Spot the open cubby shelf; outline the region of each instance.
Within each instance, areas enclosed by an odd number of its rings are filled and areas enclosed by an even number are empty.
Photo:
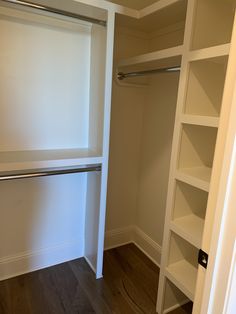
[[[166,270],[166,276],[192,301],[194,300],[195,289],[197,276],[198,260],[198,250],[190,244],[180,237],[174,233],[171,234],[169,257],[169,261]]]
[[[182,133],[181,137],[179,159],[177,175],[180,180],[193,185],[199,187],[205,190],[208,190],[211,176],[211,170],[213,162],[217,133],[217,128],[193,125],[188,125],[184,124],[182,128]]]
[[[193,115],[218,117],[220,116],[222,99],[228,58],[227,56],[218,57],[197,61],[190,62],[188,84],[185,107],[184,111],[186,114]]]
[[[192,50],[197,49],[209,47],[227,43],[229,43],[231,40],[235,9],[236,1],[234,0],[198,0],[197,2],[195,18],[194,23],[194,30],[192,42]]]
[[[207,205],[208,193],[180,181],[176,181],[176,185],[173,211],[171,223],[171,229],[176,233],[185,239],[190,243],[199,249],[201,247],[205,216]]]
[[[201,218],[196,215],[192,214],[190,214],[190,215],[175,219],[175,220],[171,222],[171,230],[185,239],[190,243],[196,247],[199,248],[201,247],[201,243],[202,239],[204,224],[204,219]]]

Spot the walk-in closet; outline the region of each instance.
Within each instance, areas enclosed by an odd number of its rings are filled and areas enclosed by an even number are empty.
[[[129,254],[137,254],[136,258],[128,260],[149,264],[152,270],[159,268],[151,283],[157,290],[156,313],[161,314],[169,313],[188,303],[189,312],[196,314],[213,314],[209,309],[210,289],[213,282],[215,254],[211,254],[213,235],[218,240],[224,209],[222,204],[227,192],[221,184],[229,169],[225,164],[226,156],[234,155],[228,144],[233,109],[236,77],[236,27],[235,16],[236,0],[50,0],[0,0],[0,36],[1,40],[0,59],[0,281],[80,258],[80,262],[71,263],[73,270],[80,266],[80,275],[91,269],[94,274],[87,287],[96,287],[95,278],[102,281],[104,251],[133,243],[124,249],[122,260]],[[104,268],[109,269],[109,260],[117,255],[106,251],[108,261]],[[115,289],[104,293],[114,297],[120,294]],[[103,283],[98,281],[99,293],[103,295]],[[135,269],[138,273],[141,266],[137,263]],[[139,257],[140,249],[145,255]],[[148,282],[144,272],[143,281]],[[122,262],[118,268],[122,272]]]
[[[132,241],[153,260],[160,268],[157,308],[158,313],[166,313],[185,303],[194,302],[197,288],[198,298],[202,287],[199,279],[197,287],[198,266],[200,262],[206,268],[207,257],[204,253],[209,251],[209,242],[214,215],[214,205],[220,169],[220,150],[224,145],[221,134],[217,138],[219,125],[223,129],[225,119],[231,104],[227,99],[227,95],[231,90],[229,79],[232,70],[228,66],[234,20],[235,1],[186,1],[182,0],[167,2],[160,1],[142,10],[138,20],[116,14],[112,101],[109,172],[107,201],[106,240],[105,245],[108,248]],[[193,313],[201,313],[196,303],[193,308]],[[204,252],[199,255],[200,248]]]

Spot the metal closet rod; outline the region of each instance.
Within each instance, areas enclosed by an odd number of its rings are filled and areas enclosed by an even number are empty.
[[[36,4],[32,2],[28,1],[14,0],[0,0],[7,3],[16,4],[26,7],[36,9],[38,10],[56,14],[72,18],[81,20],[106,27],[107,24],[106,21],[97,19],[82,15],[66,11],[59,9],[53,8],[48,6]]]
[[[4,172],[0,173],[0,181],[14,180],[19,179],[23,179],[41,177],[60,175],[71,174],[89,172],[98,172],[102,169],[101,165],[85,165],[83,166],[74,167],[56,168],[49,168],[36,170],[18,171],[12,172],[14,171]]]
[[[127,73],[119,72],[117,75],[117,76],[119,80],[123,80],[130,77],[137,77],[141,76],[150,75],[161,73],[179,72],[181,70],[180,66],[176,66],[174,67],[168,67],[157,69],[141,71],[131,72]]]

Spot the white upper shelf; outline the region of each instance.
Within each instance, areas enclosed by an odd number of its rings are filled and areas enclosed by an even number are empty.
[[[181,122],[184,124],[188,124],[202,126],[213,127],[218,128],[219,124],[219,118],[217,117],[204,116],[196,115],[182,114],[181,117]]]
[[[183,182],[193,186],[209,193],[211,175],[212,169],[207,167],[194,167],[192,168],[183,168],[176,171],[176,176],[175,174],[176,179]]]
[[[186,215],[186,216],[175,219],[171,222],[171,230],[190,243],[194,246],[199,249],[201,248],[203,231],[204,227],[204,219],[201,218],[194,214],[190,214],[192,215]]]
[[[84,148],[86,149],[68,149],[46,150],[20,151],[4,152],[0,152],[0,172],[11,171],[46,168],[61,167],[77,166],[97,164],[102,164],[103,158],[96,152],[92,150]]]
[[[135,65],[135,69],[142,70],[151,69],[155,67],[156,68],[169,67],[176,66],[180,66],[183,50],[183,46],[181,45],[179,46],[148,53],[133,57],[121,60],[118,64],[118,68],[121,69],[121,68],[134,67]]]
[[[207,48],[200,49],[191,51],[189,54],[189,59],[190,61],[194,61],[207,59],[216,58],[214,57],[228,56],[230,52],[230,50],[231,44],[224,44],[220,45]]]

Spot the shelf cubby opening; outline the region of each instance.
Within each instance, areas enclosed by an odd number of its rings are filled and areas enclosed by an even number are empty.
[[[183,173],[191,177],[196,178],[205,182],[210,183],[211,171],[212,166],[214,157],[215,147],[217,135],[217,129],[209,127],[192,125],[183,125],[182,130],[182,134],[181,138],[179,158],[179,162],[178,166],[179,172]]]
[[[201,246],[204,224],[204,221],[207,207],[208,193],[185,183],[176,180],[175,198],[171,224],[171,229],[187,240],[193,245],[198,248],[202,247]]]
[[[223,95],[225,78],[226,74],[228,57],[226,56],[219,57],[204,60],[196,61],[190,63],[188,83],[187,90],[185,108],[185,113],[192,115],[220,117],[222,99]]]
[[[153,6],[153,10],[145,10],[139,14],[142,16],[138,19],[120,14],[117,14],[116,19],[116,24],[117,34],[116,39],[119,39],[117,35],[128,30],[129,35],[133,34],[137,37],[143,38],[143,44],[139,46],[138,50],[140,54],[157,51],[181,45],[183,44],[187,6],[187,0],[181,0],[166,6],[162,5],[156,9]],[[126,44],[127,50],[122,52],[122,58],[135,56],[132,51],[132,47],[128,47]]]
[[[174,233],[171,234],[169,256],[168,265],[166,269],[166,274],[168,279],[174,284],[192,301],[194,300],[195,289],[197,276],[198,262],[198,250],[193,246],[183,239]]]
[[[231,39],[235,11],[236,1],[234,0],[197,0],[196,12],[194,24],[193,26],[194,28],[192,44],[192,48],[193,50],[215,46],[227,43],[230,43]]]
[[[166,281],[164,299],[164,313],[169,313],[170,309],[177,308],[177,307],[181,308],[187,312],[185,313],[190,313],[192,309],[193,304],[186,296],[182,291],[178,289],[176,285],[174,285],[171,281],[167,279]]]

